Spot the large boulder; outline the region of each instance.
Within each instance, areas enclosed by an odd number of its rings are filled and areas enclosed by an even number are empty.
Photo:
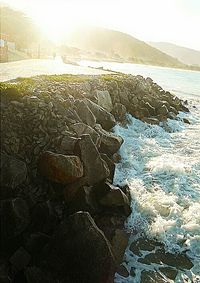
[[[117,264],[119,264],[123,261],[123,257],[126,249],[128,245],[129,234],[124,229],[124,223],[126,220],[126,216],[122,215],[113,214],[111,215],[103,213],[95,217],[95,221],[100,229],[104,232],[105,235],[109,240],[112,245],[113,254],[114,254]]]
[[[61,140],[59,147],[59,151],[64,154],[73,154],[74,152],[75,146],[78,140],[79,139],[75,137],[69,132],[68,131],[68,135],[66,131],[66,133]]]
[[[87,99],[86,98],[86,103],[90,109],[93,113],[96,118],[97,123],[101,124],[104,129],[109,130],[114,127],[114,126],[116,122],[114,116],[102,107],[91,101]]]
[[[114,178],[115,170],[115,165],[114,161],[110,158],[104,153],[101,153],[101,157],[107,164],[110,172],[110,176],[109,174],[108,178],[112,184]]]
[[[119,91],[119,101],[117,102],[116,100],[116,103],[119,103],[119,102],[123,105],[128,108],[130,104],[128,92],[125,90],[121,91]]]
[[[120,229],[116,229],[115,232],[114,236],[112,240],[112,244],[113,252],[115,256],[117,263],[120,264],[123,260],[124,254],[126,249],[128,245],[129,236],[125,230]]]
[[[76,111],[76,110],[71,107],[72,108],[67,109],[65,115],[64,115],[67,120],[67,121],[69,125],[72,124],[79,122],[82,122],[81,118],[79,116]]]
[[[8,250],[13,248],[14,247],[16,243],[13,239],[19,236],[28,226],[30,222],[30,215],[28,206],[26,202],[26,201],[21,198],[18,197],[14,199],[2,200],[1,203],[1,240],[2,248],[4,248]],[[19,241],[20,240],[18,240],[17,245]]]
[[[27,177],[27,169],[26,164],[22,161],[18,159],[17,159],[12,156],[5,154],[2,153],[1,156],[1,185],[7,187],[9,187],[13,189],[25,182]]]
[[[92,216],[98,209],[98,208],[95,201],[94,200],[92,189],[92,187],[84,186],[83,186],[77,189],[72,187],[70,188],[65,188],[65,190],[64,195],[66,204],[66,208],[65,210],[68,215],[70,215],[76,212],[81,211],[86,211],[90,213]],[[75,191],[75,192],[72,191],[76,190]],[[71,191],[68,190],[73,190]]]
[[[70,282],[77,283],[113,283],[114,277],[115,261],[111,250],[111,246],[101,230],[95,224],[89,213],[85,212],[78,212],[67,218],[58,228],[50,243],[46,249],[47,257],[47,268],[55,274],[57,278],[64,282],[66,277]]]
[[[74,105],[76,107],[76,111],[78,115],[81,119],[83,122],[84,123],[92,127],[96,124],[96,119],[94,115],[85,102],[86,101],[81,100],[77,99],[79,100],[75,100]]]
[[[83,176],[83,166],[78,156],[70,156],[58,154],[48,151],[42,154],[39,159],[38,165],[38,169],[41,174],[42,175],[47,178],[47,179],[56,183],[65,184],[72,183],[76,181]]]
[[[102,129],[100,125],[96,125],[95,129],[99,134],[101,136],[101,140],[100,151],[107,154],[111,156],[112,155],[118,151],[123,142],[123,138],[114,134],[110,132],[108,132]]]
[[[51,202],[48,200],[49,201],[43,202],[45,201],[36,203],[32,209],[31,214],[31,222],[29,226],[29,230],[33,233],[40,233],[51,234],[58,224],[58,216]]]
[[[155,109],[149,102],[145,102],[145,108],[147,108],[149,112],[150,116],[155,116]]]
[[[127,112],[126,108],[123,104],[119,103],[115,103],[113,108],[112,112],[114,116],[117,121],[124,121],[125,119],[126,114]]]
[[[141,276],[141,283],[155,283],[153,282],[163,283],[167,282],[165,278],[163,278],[163,277],[160,273],[156,271],[149,270],[147,271],[142,271]],[[170,282],[169,280],[168,282]]]
[[[24,269],[29,263],[31,259],[31,257],[29,253],[22,247],[21,247],[10,257],[9,261],[11,265],[12,270],[17,273],[18,272]]]
[[[82,160],[84,168],[84,175],[86,179],[86,183],[89,185],[93,185],[107,178],[110,174],[110,172],[108,166],[105,161],[101,158],[100,153],[99,153],[97,148],[89,135],[82,135],[81,140],[77,143],[79,144],[81,160]]]
[[[130,215],[131,211],[130,202],[128,198],[123,192],[122,190],[116,187],[112,186],[110,186],[110,191],[104,196],[99,201],[101,205],[108,209],[110,209],[120,214],[121,213],[127,216]]]
[[[56,279],[52,278],[52,275],[43,271],[39,268],[35,266],[31,266],[27,268],[26,268],[25,272],[25,276],[27,281],[27,283],[56,283],[57,281]]]
[[[163,104],[157,111],[158,113],[159,114],[163,116],[166,116],[166,118],[168,114],[168,110],[166,106],[166,105]]]
[[[124,193],[120,188],[113,185],[107,181],[105,182],[100,182],[93,186],[93,190],[96,198],[96,200],[103,208],[103,210],[112,213],[116,213],[119,215],[123,215],[127,216],[131,214],[130,200],[127,192],[124,189]]]
[[[105,91],[96,90],[96,96],[98,101],[98,105],[99,105],[105,109],[109,112],[111,112],[113,108],[113,106],[110,94],[109,93],[106,89]]]
[[[79,138],[84,134],[89,134],[96,146],[98,146],[100,142],[100,136],[97,132],[96,130],[91,127],[83,123],[77,123],[72,125],[71,126],[71,130],[72,128],[75,133],[76,133]]]
[[[31,234],[26,243],[24,247],[25,247],[26,251],[30,254],[33,260],[36,261],[39,259],[41,252],[46,244],[49,242],[50,238],[48,235],[40,232],[36,232],[36,233]]]

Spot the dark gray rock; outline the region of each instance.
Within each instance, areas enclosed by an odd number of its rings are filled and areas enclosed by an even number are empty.
[[[95,215],[95,222],[99,228],[103,231],[107,239],[112,243],[114,237],[116,232],[116,230],[123,230],[124,228],[124,224],[127,218],[126,216],[117,214],[115,213],[109,214],[108,212],[102,211],[102,215],[100,212],[98,215]]]
[[[30,237],[27,242],[25,246],[26,249],[34,260],[38,258],[45,245],[49,242],[50,238],[48,235],[40,232],[36,232],[38,233],[32,234],[31,233]]]
[[[124,254],[128,244],[129,236],[126,231],[125,231],[121,229],[116,229],[112,241],[112,246],[113,252],[115,256],[117,263],[120,264],[123,260]]]
[[[125,118],[127,111],[126,107],[123,104],[119,103],[115,103],[113,108],[112,113],[114,116],[117,122],[118,121],[124,121],[125,119]]]
[[[116,122],[114,116],[103,108],[95,103],[87,99],[86,102],[88,106],[93,113],[96,118],[97,123],[101,124],[101,125],[104,129],[109,130],[114,127],[114,126]]]
[[[121,189],[117,188],[112,186],[109,192],[104,196],[100,199],[100,204],[105,207],[112,209],[114,209],[116,212],[125,214],[126,216],[130,215],[131,211],[130,203],[128,197],[123,193]]]
[[[119,93],[119,102],[123,105],[128,109],[129,109],[130,103],[128,95],[128,91],[127,93],[126,89],[122,90],[120,90]],[[134,94],[133,95],[134,97]]]
[[[95,195],[97,203],[98,201],[99,203],[101,199],[108,194],[111,190],[115,188],[110,182],[106,181],[106,183],[103,179],[103,181],[99,182],[93,186],[93,191]]]
[[[69,135],[65,135],[62,139],[59,147],[60,152],[64,154],[72,154],[74,153],[74,149],[76,144],[78,140],[76,137],[70,135],[70,132]]]
[[[26,268],[25,272],[25,276],[27,281],[27,283],[56,283],[57,281],[53,279],[52,275],[49,274],[43,271],[39,268],[35,266],[31,266],[31,267]]]
[[[176,114],[173,112],[168,112],[168,118],[171,119],[176,120],[177,118],[177,114]]]
[[[147,108],[149,112],[150,116],[155,116],[155,108],[148,102],[145,103],[145,108]]]
[[[74,182],[83,176],[83,167],[79,157],[77,156],[70,156],[58,154],[48,151],[42,154],[39,159],[38,165],[38,169],[41,175],[48,179],[49,180],[57,183],[64,184],[72,183]]]
[[[141,277],[141,281],[139,282],[144,283],[166,283],[165,277],[164,279],[158,272],[154,271],[142,271]]]
[[[161,114],[163,116],[167,116],[168,112],[168,110],[166,106],[167,105],[163,105],[157,110],[158,114]]]
[[[76,111],[78,115],[81,119],[83,123],[87,124],[89,126],[94,127],[96,123],[96,119],[94,115],[85,102],[86,101],[80,100],[75,100],[74,104],[76,108]]]
[[[129,277],[129,273],[125,266],[122,264],[120,265],[119,265],[117,269],[117,273],[121,276],[125,278],[128,278]]]
[[[190,124],[190,121],[188,119],[184,118],[183,117],[183,122],[187,124]]]
[[[109,112],[111,112],[113,108],[112,102],[109,92],[107,90],[103,91],[97,90],[96,93],[96,95],[98,102],[97,102],[99,106],[103,107],[105,109]]]
[[[102,153],[106,153],[107,155],[111,156],[118,151],[123,142],[123,138],[114,134],[110,132],[108,132],[101,128],[100,125],[96,125],[95,129],[99,134],[101,138],[100,150]]]
[[[31,257],[29,253],[22,247],[20,247],[11,257],[9,260],[12,266],[12,268],[14,272],[18,272],[25,268],[29,263],[31,259]]]
[[[114,176],[115,172],[115,164],[113,160],[109,158],[106,154],[102,153],[101,154],[101,158],[105,161],[108,166],[110,172],[110,176],[109,174],[108,178],[112,184]]]
[[[60,280],[64,280],[65,276],[75,283],[113,283],[115,264],[114,259],[109,242],[108,242],[103,233],[96,225],[88,212],[79,212],[72,215],[62,223],[56,232],[46,251],[47,253],[47,261],[48,267]]]
[[[20,235],[28,226],[30,222],[30,215],[28,206],[26,202],[26,201],[21,198],[18,197],[14,199],[2,200],[1,203],[1,235],[2,247],[6,249],[10,242],[14,243],[13,238]]]
[[[99,152],[97,148],[89,135],[82,135],[81,139],[79,142],[81,160],[82,160],[84,168],[84,176],[86,177],[88,186],[89,185],[93,185],[107,178],[110,174],[110,172],[108,166],[105,162],[101,157]]]
[[[163,250],[158,250],[154,253],[152,253],[145,256],[144,258],[138,260],[141,262],[147,264],[156,263],[160,264],[164,263],[178,269],[191,269],[193,266],[193,264],[188,257],[184,254],[179,254],[165,253],[165,251]]]
[[[65,199],[67,205],[65,211],[67,215],[70,215],[79,211],[84,211],[88,212],[92,215],[96,212],[98,211],[98,207],[94,198],[92,191],[92,187],[82,186],[73,194],[73,198],[71,193],[70,199],[69,197],[69,188],[66,188]]]
[[[50,202],[43,202],[45,201],[36,203],[32,210],[31,215],[31,222],[29,228],[29,232],[30,230],[32,234],[42,233],[44,234],[48,234],[48,235],[52,233],[58,224],[58,216],[52,206]]]
[[[76,123],[72,125],[71,126],[71,130],[72,128],[75,133],[76,133],[79,138],[84,134],[86,134],[90,135],[90,136],[97,147],[99,146],[100,142],[100,136],[96,130],[91,127],[83,123]]]
[[[6,260],[2,260],[2,259],[1,257],[0,266],[0,282],[3,283],[11,283],[12,281],[10,274],[10,269],[8,264]]]
[[[169,112],[171,112],[175,114],[176,116],[178,113],[178,112],[173,106],[169,106]]]
[[[65,119],[66,117],[69,125],[72,124],[79,122],[82,122],[81,118],[79,116],[75,110],[71,108],[69,108],[68,110],[67,108],[65,115]]]
[[[177,269],[170,267],[160,267],[159,270],[168,278],[172,280],[176,280],[175,279],[178,273]]]
[[[12,156],[10,156],[6,154],[1,154],[1,185],[4,186],[9,187],[13,189],[22,184],[26,181],[27,175],[27,169],[26,165],[23,161],[16,159]]]
[[[185,112],[189,112],[189,110],[186,106],[185,107],[182,103],[180,109],[181,107],[181,111]]]

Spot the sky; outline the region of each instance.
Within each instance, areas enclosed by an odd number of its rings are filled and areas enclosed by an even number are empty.
[[[68,33],[79,26],[88,25],[94,25],[112,29],[124,32],[144,41],[170,42],[179,45],[195,49],[200,51],[200,0],[5,0],[2,2],[16,9],[22,10],[32,18],[34,22],[38,24],[43,32],[51,39],[58,42],[62,39],[64,33]]]

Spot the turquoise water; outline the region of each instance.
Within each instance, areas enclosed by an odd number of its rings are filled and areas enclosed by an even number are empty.
[[[176,121],[168,119],[166,132],[164,125],[149,125],[129,116],[129,125],[125,128],[119,125],[115,126],[115,133],[123,137],[124,142],[120,150],[122,160],[116,167],[114,182],[122,185],[129,184],[132,198],[132,212],[125,225],[128,231],[138,231],[130,237],[123,264],[129,271],[135,267],[135,276],[129,275],[128,279],[116,273],[115,283],[140,283],[142,272],[155,272],[164,280],[157,282],[200,283],[200,72],[189,71],[141,65],[98,62],[82,62],[91,66],[101,66],[105,68],[151,78],[165,89],[174,93],[179,97],[188,100],[189,113],[179,113],[179,117]],[[167,267],[167,264],[144,264],[139,260],[150,252],[142,251],[139,257],[128,248],[139,236],[149,239],[153,239],[163,244],[165,251],[173,254],[180,253],[185,253],[194,265],[190,270],[178,268],[175,280],[170,280],[160,270],[161,266]],[[190,121],[189,125],[183,123],[182,118],[186,117]]]

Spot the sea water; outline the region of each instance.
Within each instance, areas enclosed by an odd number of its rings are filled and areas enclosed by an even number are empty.
[[[128,231],[132,231],[124,258],[124,264],[129,272],[133,266],[135,269],[135,276],[123,277],[116,273],[115,283],[141,282],[141,275],[142,271],[159,270],[160,265],[153,263],[149,265],[137,261],[138,257],[131,252],[129,247],[135,238],[142,237],[149,239],[153,239],[164,245],[164,250],[173,254],[180,253],[185,253],[194,265],[190,270],[184,269],[178,270],[178,274],[174,280],[170,280],[162,274],[164,282],[200,282],[200,72],[196,72],[149,66],[129,64],[124,64],[100,62],[101,63],[93,62],[93,66],[101,66],[126,73],[139,74],[145,77],[150,77],[165,89],[170,91],[180,98],[187,100],[190,113],[179,113],[177,121],[168,119],[167,124],[153,125],[149,125],[130,116],[127,117],[130,123],[125,127],[118,125],[115,128],[115,133],[123,137],[124,142],[120,149],[120,153],[122,158],[121,162],[117,164],[114,181],[116,185],[129,185],[132,199],[132,212],[125,225]],[[181,118],[187,118],[191,124],[184,124]],[[91,62],[84,63],[91,66]]]
[[[124,138],[124,143],[119,151],[122,157],[121,162],[117,164],[114,182],[121,185],[129,184],[132,200],[132,213],[128,219],[126,224],[126,228],[131,231],[135,231],[137,236],[145,237],[156,240],[164,244],[165,252],[176,253],[186,253],[195,266],[189,271],[179,271],[175,282],[198,282],[198,275],[200,275],[200,110],[200,99],[195,101],[196,108],[189,114],[179,113],[180,120],[174,121],[169,119],[167,123],[168,127],[166,132],[165,127],[154,125],[148,125],[134,118],[129,116],[129,124],[126,128],[119,126],[115,126],[115,132]],[[116,276],[116,282],[140,282],[140,277],[143,270],[159,270],[153,263],[150,267],[136,261],[128,247],[125,255],[125,259],[127,263],[126,267],[129,271],[133,265],[137,270],[137,278],[130,278],[125,280],[120,276]],[[185,117],[192,123],[189,125],[185,125],[180,118]],[[134,240],[134,236],[131,236],[129,245]],[[186,278],[191,281],[182,281]]]

